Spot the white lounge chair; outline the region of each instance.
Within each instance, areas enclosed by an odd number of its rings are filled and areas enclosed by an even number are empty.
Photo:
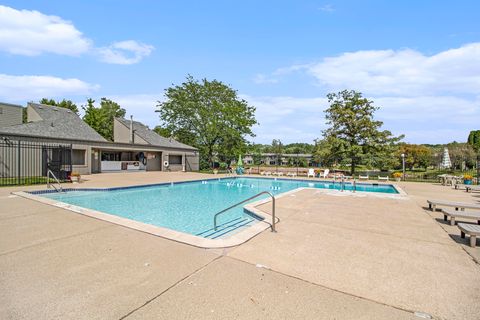
[[[326,179],[328,176],[330,171],[328,170],[330,169],[325,169],[322,175],[322,178]]]
[[[268,171],[264,172],[265,177],[266,176],[269,176],[273,174],[271,173],[273,172]]]
[[[369,180],[369,175],[364,176],[360,175],[359,176],[358,180]]]
[[[292,177],[292,178],[297,176],[298,175],[294,172],[289,172],[285,175],[288,177],[288,176]]]
[[[310,177],[315,177],[315,174],[314,169],[310,168],[309,170],[308,168],[307,177],[307,178]]]
[[[439,206],[451,207],[455,208],[455,210],[475,209],[479,209],[480,211],[480,204],[470,203],[456,202],[452,201],[442,200],[426,200],[429,205],[429,209],[433,210],[431,211],[436,211],[436,207]]]
[[[389,181],[389,177],[387,176],[378,176],[378,181]]]
[[[476,237],[480,235],[480,225],[469,224],[463,223],[459,223],[458,226],[461,232],[461,238],[465,238],[465,234],[468,234],[470,237],[470,246],[475,248],[476,244]]]
[[[455,225],[456,218],[461,218],[468,219],[477,220],[477,223],[480,224],[480,211],[469,210],[459,211],[451,209],[442,209],[442,212],[444,216],[444,221],[447,221],[447,217],[450,217],[450,223],[452,226]]]

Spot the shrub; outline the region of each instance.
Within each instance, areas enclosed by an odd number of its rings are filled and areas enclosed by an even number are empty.
[[[394,172],[393,175],[394,178],[401,178],[402,177],[402,173],[400,172]]]

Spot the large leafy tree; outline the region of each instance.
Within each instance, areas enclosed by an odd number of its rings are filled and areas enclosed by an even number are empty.
[[[56,101],[53,99],[43,98],[38,102],[41,104],[55,106],[59,107],[66,108],[74,112],[78,115],[79,114],[79,110],[76,104],[74,103],[70,100],[63,99],[62,101]]]
[[[169,131],[172,136],[184,143],[197,147],[200,152],[202,169],[212,164],[217,156],[229,158],[246,150],[246,136],[254,136],[251,127],[257,123],[255,116],[255,108],[251,106],[244,100],[239,98],[236,91],[218,80],[209,81],[203,78],[200,82],[189,75],[181,85],[175,85],[165,90],[166,101],[158,103],[156,111],[160,113],[161,127]]]
[[[113,122],[115,117],[125,117],[126,111],[117,103],[113,101],[106,98],[101,98],[100,104],[99,108],[94,106],[95,100],[91,99],[87,99],[87,105],[82,107],[85,112],[83,119],[87,124],[95,130],[107,140],[113,141],[114,137],[113,132]]]
[[[346,90],[336,93],[331,93],[327,95],[328,101],[330,105],[325,111],[327,123],[330,127],[323,131],[324,140],[333,154],[349,166],[351,174],[354,174],[357,166],[363,162],[373,159],[373,162],[379,162],[383,166],[386,159],[383,159],[403,136],[398,137],[394,137],[390,131],[381,129],[383,122],[374,119],[374,114],[379,108],[375,106],[372,101],[362,97],[361,93],[351,90]],[[378,156],[378,160],[374,159]]]

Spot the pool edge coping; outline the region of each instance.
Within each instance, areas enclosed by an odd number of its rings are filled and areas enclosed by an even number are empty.
[[[33,191],[18,191],[11,194],[35,201],[103,221],[109,222],[118,225],[163,238],[185,244],[206,249],[214,249],[234,247],[243,244],[273,226],[268,220],[272,219],[271,215],[256,207],[272,201],[271,198],[262,199],[245,205],[243,208],[253,214],[258,216],[263,219],[233,234],[226,238],[214,239],[210,239],[197,236],[167,228],[153,225],[95,210],[73,205],[41,196],[42,193],[32,193]],[[408,195],[396,184],[390,184],[399,192],[394,194],[360,191],[355,192],[346,190],[326,189],[307,187],[301,187],[281,193],[275,196],[275,200],[304,190],[314,190],[321,193],[332,194],[354,195],[357,194],[398,199]],[[162,185],[225,179],[237,178],[237,176],[229,177],[216,178],[159,183],[159,184],[138,185],[123,187],[101,188],[71,188],[78,191],[105,191]],[[309,180],[313,182],[327,182],[320,180]],[[280,222],[280,219],[276,217],[276,223]],[[276,178],[262,178],[267,179],[276,180]]]

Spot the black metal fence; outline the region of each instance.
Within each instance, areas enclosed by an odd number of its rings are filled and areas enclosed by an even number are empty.
[[[0,136],[0,186],[40,184],[47,182],[47,172],[49,168],[59,180],[63,182],[67,181],[72,171],[72,146],[69,144],[58,144],[18,140],[10,139],[6,137]]]

